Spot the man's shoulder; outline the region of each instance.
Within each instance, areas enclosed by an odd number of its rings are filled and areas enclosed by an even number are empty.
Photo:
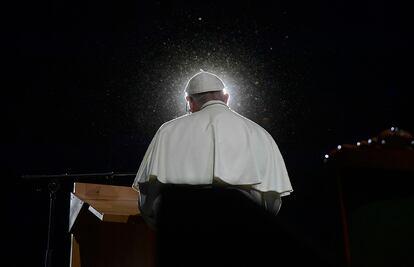
[[[173,129],[178,129],[185,128],[207,124],[215,124],[220,121],[230,126],[235,125],[244,125],[249,131],[258,133],[262,135],[271,136],[261,125],[231,109],[223,110],[212,117],[206,116],[208,113],[198,113],[186,114],[182,116],[178,117],[166,122],[159,127],[159,132],[164,133],[171,131]]]
[[[190,115],[192,114],[186,114],[168,121],[164,123],[160,126],[159,131],[164,131],[170,128],[178,125],[184,123],[190,119]]]
[[[237,112],[232,110],[232,112],[238,119],[242,121],[252,129],[258,131],[268,134],[268,132],[262,126],[250,119],[242,115]]]

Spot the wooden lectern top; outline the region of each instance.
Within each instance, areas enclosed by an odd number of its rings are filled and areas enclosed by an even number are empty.
[[[102,184],[78,183],[74,183],[74,189],[71,195],[70,229],[71,229],[81,208],[86,204],[89,211],[102,221],[117,222],[127,223],[131,216],[137,216],[140,214],[137,203],[139,194],[138,192],[132,189],[132,187],[108,185]]]
[[[71,235],[71,250],[70,267],[76,267],[87,266],[102,267],[113,266],[132,267],[136,266],[151,267],[155,266],[154,246],[155,238],[153,231],[147,226],[138,209],[138,201],[139,193],[130,187],[126,186],[118,186],[101,184],[79,183],[74,183],[74,188],[70,196],[70,205],[69,228]]]

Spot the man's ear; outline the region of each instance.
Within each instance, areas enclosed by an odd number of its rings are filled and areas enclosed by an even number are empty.
[[[186,96],[186,100],[188,104],[189,110],[191,112],[193,112],[193,107],[194,105],[193,100],[190,96]]]
[[[227,105],[229,102],[230,95],[227,93],[225,93],[224,96],[224,101]]]

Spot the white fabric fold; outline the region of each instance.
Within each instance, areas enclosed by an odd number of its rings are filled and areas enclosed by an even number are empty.
[[[274,191],[283,196],[293,191],[283,158],[276,143],[270,134],[259,125],[235,112],[222,102],[216,100],[205,103],[200,111],[177,118],[162,125],[153,138],[144,156],[132,187],[138,190],[138,184],[148,182],[150,177],[154,177],[162,183],[181,184],[212,184],[214,178],[232,185],[250,185],[261,192]]]

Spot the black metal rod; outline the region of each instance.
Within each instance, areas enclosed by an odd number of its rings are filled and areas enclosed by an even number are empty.
[[[54,224],[54,216],[53,218],[55,204],[54,204],[56,197],[56,192],[60,189],[60,185],[57,180],[53,180],[49,182],[48,186],[50,199],[49,202],[49,212],[48,229],[47,242],[45,260],[45,267],[49,267],[52,266],[52,262],[53,250],[52,240]]]
[[[132,177],[136,175],[136,173],[120,173],[108,172],[105,172],[101,173],[90,173],[70,174],[66,173],[62,174],[53,174],[33,175],[22,175],[21,177],[28,180],[35,179],[51,179],[55,178],[76,177],[80,178],[97,177],[106,177],[110,178],[123,177]]]

